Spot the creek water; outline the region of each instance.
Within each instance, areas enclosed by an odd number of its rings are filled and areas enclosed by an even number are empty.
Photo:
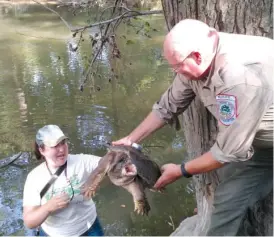
[[[82,93],[79,88],[83,80],[81,76],[86,65],[86,58],[90,53],[90,44],[86,37],[80,48],[75,52],[70,51],[70,45],[77,44],[77,37],[73,38],[72,35],[56,15],[37,4],[8,4],[0,3],[0,125],[0,157],[4,158],[22,151],[31,151],[37,129],[46,124],[58,124],[70,138],[70,153],[84,153],[102,156],[106,151],[104,145],[106,141],[116,140],[126,135],[139,124],[151,110],[153,103],[157,101],[172,81],[173,76],[161,55],[163,38],[166,30],[163,16],[151,16],[144,18],[154,30],[149,38],[136,32],[131,26],[121,25],[118,31],[117,43],[121,52],[121,58],[113,60],[109,54],[108,50],[104,50],[101,59],[99,74],[92,82],[88,82]],[[134,214],[132,198],[128,192],[113,185],[106,179],[102,184],[95,197],[98,213],[106,235],[169,235],[184,218],[193,214],[195,204],[194,195],[187,180],[183,179],[167,187],[164,194],[148,192],[148,199],[151,205],[151,212],[147,218]],[[20,167],[9,166],[1,170],[0,185],[0,235],[31,235],[32,231],[24,227],[22,216],[22,195],[25,179],[29,171],[38,164],[34,159],[30,159],[28,164]],[[144,150],[161,165],[168,162],[179,163],[186,157],[182,130],[178,132],[167,126],[144,141],[142,145],[148,147]],[[76,17],[64,8],[60,9],[50,5],[69,22],[79,26],[87,23],[87,14],[83,13]],[[95,29],[89,29],[87,33],[92,34]]]

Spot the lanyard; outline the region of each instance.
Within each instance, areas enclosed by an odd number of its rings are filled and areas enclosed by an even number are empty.
[[[46,165],[48,170],[51,175],[51,178],[41,191],[40,193],[40,197],[42,200],[42,198],[48,190],[50,187],[56,180],[63,171],[64,170],[66,171],[67,163],[67,161],[64,165],[60,166],[54,174],[52,174],[48,167],[47,162]],[[66,172],[64,173],[66,174]]]

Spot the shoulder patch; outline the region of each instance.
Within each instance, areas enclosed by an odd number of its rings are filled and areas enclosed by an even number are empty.
[[[237,100],[235,96],[226,94],[220,94],[216,96],[217,106],[218,104],[218,109],[219,121],[224,125],[228,126],[232,124],[235,120],[237,116]]]

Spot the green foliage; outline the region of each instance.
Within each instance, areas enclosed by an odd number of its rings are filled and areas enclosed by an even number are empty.
[[[129,45],[134,44],[134,41],[132,40],[127,40],[126,43],[126,45]]]

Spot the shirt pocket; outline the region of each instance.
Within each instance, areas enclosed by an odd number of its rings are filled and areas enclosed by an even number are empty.
[[[203,98],[203,100],[202,100],[204,105],[215,118],[218,119],[217,108],[217,106],[216,99],[211,97],[205,97],[207,98]]]

